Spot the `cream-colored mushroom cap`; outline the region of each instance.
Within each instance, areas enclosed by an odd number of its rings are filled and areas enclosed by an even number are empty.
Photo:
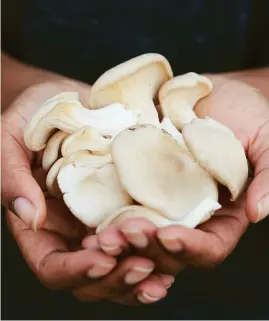
[[[190,124],[184,126],[182,133],[186,144],[193,156],[205,170],[209,172],[214,178],[229,189],[232,196],[231,200],[235,200],[241,193],[244,189],[248,176],[248,164],[243,145],[241,143],[230,129],[217,121],[207,117],[204,119],[193,119]]]
[[[202,98],[208,95],[212,91],[213,85],[211,81],[207,77],[191,72],[173,78],[165,83],[161,88],[159,92],[159,99],[163,115],[169,118],[176,127],[181,131],[185,124],[190,122],[193,118],[197,118],[194,111],[195,104]]]
[[[122,184],[125,189],[137,202],[158,212],[167,218],[174,221],[178,221],[190,213],[206,199],[217,201],[218,197],[217,182],[189,156],[170,135],[164,132],[160,129],[149,125],[140,125],[124,130],[115,137],[112,143],[111,149],[112,157]]]
[[[61,169],[62,168],[70,164],[72,164],[77,167],[81,168],[87,175],[94,172],[96,169],[101,168],[107,164],[112,163],[112,159],[110,154],[102,156],[92,155],[89,151],[83,150],[85,151],[79,151],[71,155],[58,159],[49,170],[46,180],[47,187],[50,194],[56,197],[61,197],[62,195],[57,182],[57,177]]]
[[[88,126],[81,128],[64,140],[61,148],[61,152],[63,156],[67,156],[72,154],[78,151],[85,150],[91,151],[93,154],[100,155],[104,155],[109,153],[110,149],[111,139],[103,137],[98,130],[93,127]]]
[[[73,214],[82,222],[89,227],[97,227],[104,219],[108,214],[113,212],[124,206],[132,204],[133,202],[132,198],[126,193],[121,184],[113,164],[110,164],[98,169],[93,173],[88,174],[80,168],[70,164],[61,169],[58,175],[58,184],[63,194],[63,198],[65,203]]]
[[[68,134],[62,131],[57,131],[49,140],[44,150],[42,161],[42,166],[45,171],[49,170],[51,167],[59,157],[60,152],[62,144],[67,136],[68,136]]]
[[[48,140],[55,130],[58,129],[68,133],[73,133],[80,128],[86,126],[94,126],[99,130],[102,135],[115,135],[123,129],[128,127],[137,123],[139,114],[131,111],[127,111],[121,104],[112,104],[101,109],[97,110],[91,110],[84,108],[78,100],[67,98],[57,95],[56,98],[53,98],[44,103],[33,115],[29,122],[27,123],[24,134],[24,140],[26,145],[30,150],[35,151],[41,150],[45,147]]]
[[[96,109],[112,103],[121,103],[128,109],[135,109],[141,111],[139,123],[148,123],[158,125],[159,121],[158,114],[153,101],[156,97],[159,89],[163,83],[172,78],[173,74],[169,63],[166,58],[159,54],[153,53],[149,53],[138,56],[112,68],[99,77],[92,87],[89,102],[89,108]]]

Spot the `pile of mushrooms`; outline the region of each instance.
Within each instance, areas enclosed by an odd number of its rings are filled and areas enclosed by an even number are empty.
[[[26,127],[24,138],[26,146],[33,151],[43,151],[42,167],[47,173],[46,185],[50,194],[63,200],[73,214],[88,227],[95,228],[97,234],[104,228],[112,224],[116,225],[128,218],[145,217],[159,227],[175,224],[193,228],[209,219],[221,206],[219,202],[219,184],[224,185],[230,190],[231,201],[235,201],[243,191],[248,178],[248,164],[243,146],[230,129],[222,124],[208,117],[199,119],[193,111],[196,103],[211,92],[213,87],[211,81],[205,77],[192,72],[174,77],[171,67],[166,58],[159,54],[145,54],[129,60],[105,72],[93,85],[90,94],[89,106],[84,107],[79,100],[78,94],[73,92],[63,92],[45,102],[33,115]],[[160,122],[156,106],[161,107],[162,119]]]

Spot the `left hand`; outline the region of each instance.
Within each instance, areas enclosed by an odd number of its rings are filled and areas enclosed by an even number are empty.
[[[223,76],[210,76],[214,86],[212,93],[197,104],[195,111],[199,117],[208,116],[222,123],[232,129],[237,137],[243,144],[248,158],[254,170],[254,178],[244,195],[236,202],[232,203],[228,201],[229,195],[225,198],[226,189],[220,192],[222,207],[211,219],[195,229],[191,229],[180,226],[171,226],[158,229],[151,223],[144,219],[127,220],[118,227],[109,227],[97,236],[86,237],[83,242],[84,247],[100,247],[106,252],[113,255],[117,255],[126,250],[130,245],[136,248],[136,253],[149,258],[155,262],[156,269],[161,272],[175,275],[186,265],[191,265],[199,267],[213,267],[221,262],[231,253],[246,230],[250,221],[257,222],[269,214],[269,104],[265,97],[259,94],[257,90],[241,81],[229,79]]]

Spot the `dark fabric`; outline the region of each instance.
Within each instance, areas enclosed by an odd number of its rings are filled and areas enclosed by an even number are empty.
[[[175,0],[163,1],[151,0],[119,1],[105,0],[2,0],[2,48],[13,56],[21,60],[92,84],[105,70],[119,63],[142,53],[157,52],[166,56],[172,65],[175,75],[190,71],[201,72],[221,72],[268,65],[269,55],[268,37],[269,15],[269,1],[239,0]],[[187,270],[179,275],[167,298],[155,305],[134,308],[108,303],[89,304],[77,301],[70,293],[49,291],[39,283],[26,265],[6,225],[2,214],[2,319],[9,319],[195,319],[268,319],[269,255],[268,219],[260,224],[251,227],[242,239],[233,254],[215,270],[207,271]]]

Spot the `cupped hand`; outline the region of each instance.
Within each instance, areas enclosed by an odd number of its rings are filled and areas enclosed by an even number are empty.
[[[127,220],[116,227],[110,227],[103,231],[97,236],[88,236],[83,241],[84,248],[102,248],[104,252],[117,255],[131,247],[136,248],[136,254],[152,259],[158,272],[175,275],[187,265],[192,265],[198,267],[213,267],[223,261],[233,250],[248,226],[249,222],[257,222],[269,215],[269,102],[256,89],[241,81],[227,78],[223,76],[209,76],[214,84],[213,92],[209,96],[198,103],[195,111],[198,117],[208,116],[231,128],[237,137],[242,143],[245,149],[247,157],[253,170],[249,178],[249,185],[240,199],[233,203],[229,201],[229,195],[226,189],[220,190],[220,201],[222,208],[208,221],[194,229],[190,229],[179,226],[171,226],[158,229],[150,222],[144,219]]]
[[[40,162],[41,156],[33,153],[26,148],[23,138],[24,127],[34,111],[46,100],[63,91],[74,91],[79,92],[82,103],[86,104],[90,90],[88,85],[66,80],[53,83],[46,83],[34,86],[25,91],[2,115],[2,166],[1,170],[2,180],[1,192],[3,201],[8,208],[7,219],[8,225],[27,263],[39,280],[51,289],[70,289],[75,296],[84,301],[97,301],[103,299],[107,299],[126,304],[151,303],[165,296],[167,287],[171,284],[173,278],[168,275],[158,274],[153,274],[154,264],[150,259],[137,256],[130,256],[118,261],[113,257],[98,250],[81,248],[80,244],[86,233],[84,226],[72,215],[64,204],[62,200],[44,196],[46,174],[42,171]]]

